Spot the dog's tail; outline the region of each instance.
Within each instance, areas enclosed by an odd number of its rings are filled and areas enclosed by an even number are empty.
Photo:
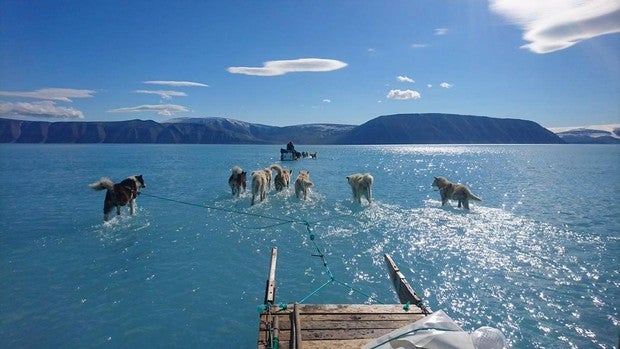
[[[91,184],[88,186],[94,190],[101,190],[105,189],[109,190],[113,190],[114,184],[109,178],[103,177],[97,182]]]
[[[276,164],[272,164],[270,167],[271,170],[275,170],[276,171],[278,175],[282,176],[283,170],[283,169],[280,165]]]
[[[482,199],[473,194],[469,189],[467,193],[469,199],[477,201],[482,201]]]
[[[374,177],[369,173],[365,173],[363,176],[363,177],[365,181],[368,186],[372,185],[374,181]]]

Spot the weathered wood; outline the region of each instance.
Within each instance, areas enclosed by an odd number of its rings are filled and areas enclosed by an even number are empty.
[[[346,314],[357,313],[388,314],[416,313],[421,311],[416,307],[410,308],[410,311],[405,310],[401,304],[373,304],[369,305],[361,304],[300,304],[303,314],[316,313],[333,313]]]
[[[275,267],[277,259],[277,249],[273,247],[270,271],[265,296],[265,304],[269,305],[260,316],[260,325],[258,339],[258,348],[263,349],[273,348],[274,338],[278,339],[280,348],[309,349],[348,348],[359,348],[366,344],[370,341],[416,321],[428,314],[420,300],[411,287],[390,256],[386,254],[385,257],[391,277],[401,302],[405,303],[410,302],[408,307],[401,304],[301,304],[297,303],[281,308],[275,304]]]
[[[277,260],[277,247],[273,247],[272,249],[270,267],[269,275],[266,284],[264,304],[270,304],[270,305],[274,304],[275,298],[275,276]]]
[[[295,336],[295,344],[294,348],[298,349],[302,349],[303,348],[301,331],[302,331],[301,325],[300,306],[297,302],[294,305],[294,322],[295,326],[294,330]]]
[[[304,344],[306,349],[330,349],[334,348],[343,349],[358,349],[362,347],[367,344],[371,340],[367,339],[354,339],[352,340],[331,340],[327,341],[323,340],[314,341],[310,340],[305,341]]]
[[[275,306],[270,309],[270,313],[265,312],[261,316],[261,320],[267,321],[268,317],[272,317],[271,323],[277,323],[280,348],[286,348],[288,344],[292,348],[299,348],[298,343],[302,344],[305,348],[325,348],[347,346],[353,347],[359,343],[381,336],[416,321],[424,316],[419,309],[415,312],[404,310],[402,305],[395,304],[387,305],[334,304],[293,304],[282,310]],[[259,334],[259,344],[268,342],[268,332],[265,328],[264,335]],[[313,345],[305,345],[311,340]],[[324,345],[319,345],[319,341],[324,341]],[[411,306],[412,310],[417,308]]]
[[[384,254],[384,258],[388,267],[388,271],[394,287],[397,294],[399,298],[400,302],[404,304],[409,302],[411,304],[420,307],[425,314],[428,314],[430,311],[423,306],[420,298],[415,292],[406,279],[394,261],[389,254]]]

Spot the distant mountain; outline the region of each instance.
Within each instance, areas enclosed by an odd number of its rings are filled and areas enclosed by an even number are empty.
[[[297,144],[455,144],[542,143],[564,143],[561,139],[552,132],[533,122],[524,120],[445,114],[400,114],[379,117],[359,126],[332,124],[311,124],[280,127],[249,123],[227,118],[179,118],[160,123],[152,121],[133,120],[114,122],[52,122],[0,119],[0,143],[172,143],[195,144],[284,144],[291,140]]]
[[[257,143],[271,143],[275,144],[292,142],[302,144],[335,144],[341,136],[357,126],[352,125],[330,124],[310,124],[280,127],[249,123],[233,119],[225,118],[212,117],[208,118],[178,118],[166,121],[165,124],[190,124],[207,125],[215,128],[228,130],[238,135],[245,135],[253,137]]]
[[[611,124],[609,125],[597,125],[577,127],[549,128],[549,130],[555,133],[567,143],[584,143],[607,144],[620,144],[620,124]]]
[[[503,119],[479,116],[474,116],[447,114],[399,114],[377,117],[355,128],[338,140],[340,143],[349,144],[491,144],[564,143],[558,136],[536,123],[531,121],[516,119]]]

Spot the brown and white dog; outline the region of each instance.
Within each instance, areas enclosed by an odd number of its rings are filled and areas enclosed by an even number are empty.
[[[298,175],[295,182],[295,193],[298,199],[302,193],[305,201],[310,190],[314,184],[310,180],[309,175],[309,171],[301,170]]]
[[[266,171],[263,169],[252,172],[252,198],[251,205],[254,205],[257,197],[258,197],[261,202],[265,200],[268,186],[268,183]]]
[[[438,187],[440,194],[442,202],[442,206],[446,204],[450,199],[454,200],[458,200],[458,206],[460,209],[461,205],[466,209],[469,210],[469,200],[481,201],[483,200],[472,193],[470,189],[466,186],[458,183],[454,184],[450,182],[450,181],[443,177],[435,177],[432,186]]]
[[[272,178],[272,169],[269,167],[268,167],[264,169],[266,181],[267,181],[266,190],[269,190],[271,186]]]
[[[357,173],[346,177],[348,182],[351,187],[354,200],[361,205],[361,198],[363,195],[370,204],[372,200],[371,186],[373,184],[374,180],[371,174],[367,173],[363,174]]]
[[[276,175],[274,178],[274,185],[277,192],[281,191],[285,188],[289,188],[291,177],[291,169],[283,169],[279,164],[274,164],[269,168],[276,171]]]
[[[135,214],[135,201],[141,188],[147,188],[141,175],[137,175],[125,179],[119,183],[113,183],[109,178],[103,177],[99,181],[88,185],[95,190],[100,190],[107,189],[106,195],[104,201],[104,206],[103,210],[104,214],[104,221],[108,221],[110,212],[116,207],[117,215],[120,215],[120,207],[129,204],[131,216]]]
[[[246,187],[247,173],[238,166],[234,166],[231,171],[232,172],[229,178],[228,182],[232,192],[232,195],[239,197],[241,193],[245,191]]]

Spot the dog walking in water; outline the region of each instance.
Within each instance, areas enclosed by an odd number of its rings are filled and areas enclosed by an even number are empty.
[[[295,194],[298,199],[303,193],[303,200],[306,200],[309,192],[314,185],[310,180],[309,175],[309,171],[304,170],[300,170],[295,182]]]
[[[469,200],[481,201],[483,200],[472,193],[470,189],[466,186],[458,183],[454,184],[450,182],[450,181],[443,177],[435,177],[432,186],[438,187],[440,194],[442,202],[443,207],[450,199],[454,200],[458,200],[458,206],[460,209],[461,205],[466,209],[469,210]]]
[[[131,216],[135,214],[135,201],[141,188],[147,188],[141,174],[136,176],[132,176],[116,184],[109,179],[104,177],[99,181],[89,185],[93,190],[100,190],[107,189],[105,198],[103,211],[104,213],[104,221],[108,221],[110,212],[116,207],[117,215],[120,215],[120,207],[129,204]]]
[[[268,187],[268,182],[266,170],[263,169],[252,172],[252,196],[251,205],[255,204],[257,197],[260,202],[265,200]]]
[[[354,200],[359,204],[361,204],[361,198],[363,195],[370,204],[372,201],[371,185],[373,184],[374,180],[371,174],[367,173],[363,174],[357,173],[346,177],[347,181],[351,187]]]
[[[276,164],[272,164],[270,168],[276,171],[276,175],[274,179],[274,185],[277,192],[281,191],[285,188],[289,188],[291,177],[291,170],[287,169],[283,169],[280,165]]]
[[[241,193],[246,190],[246,185],[247,173],[238,166],[234,166],[231,171],[233,171],[229,178],[228,182],[232,192],[232,195],[239,197]]]

